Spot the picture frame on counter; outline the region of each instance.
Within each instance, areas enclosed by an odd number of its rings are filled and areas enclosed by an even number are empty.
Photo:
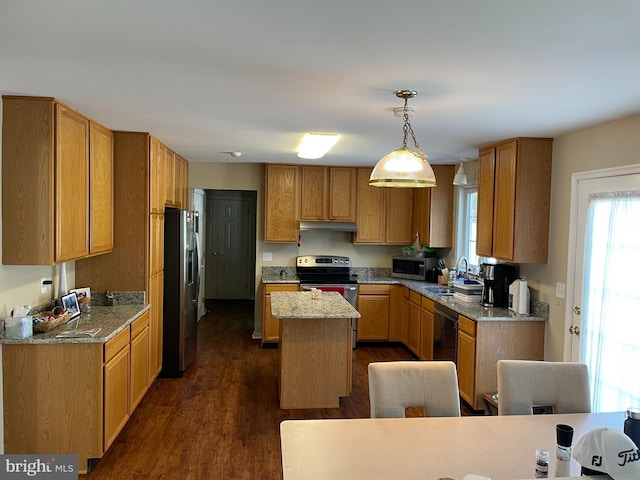
[[[79,288],[70,290],[70,293],[74,293],[76,294],[81,313],[89,313],[89,309],[91,301],[91,292],[89,287],[85,287],[83,288]]]
[[[80,314],[80,309],[76,293],[73,292],[63,296],[60,299],[62,307],[72,314],[71,320]]]

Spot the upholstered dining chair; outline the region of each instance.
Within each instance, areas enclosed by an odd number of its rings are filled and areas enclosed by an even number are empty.
[[[405,418],[405,409],[411,407],[422,407],[425,416],[440,417],[460,417],[460,405],[456,367],[454,363],[449,361],[391,361],[389,362],[375,362],[368,365],[369,390],[371,413],[371,418]]]
[[[498,415],[532,415],[534,406],[551,406],[554,413],[591,413],[590,389],[587,364],[572,362],[562,362],[511,360],[498,360],[497,365],[498,407]]]

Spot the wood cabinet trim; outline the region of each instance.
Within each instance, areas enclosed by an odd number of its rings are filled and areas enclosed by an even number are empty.
[[[472,337],[476,337],[476,322],[462,315],[458,315],[458,326],[459,330],[466,333]]]
[[[358,287],[358,295],[373,295],[377,294],[382,295],[389,295],[391,286],[390,284],[360,284]]]
[[[127,326],[120,332],[110,340],[104,344],[104,362],[107,363],[119,352],[126,346],[129,344],[130,338],[130,328],[131,327]]]

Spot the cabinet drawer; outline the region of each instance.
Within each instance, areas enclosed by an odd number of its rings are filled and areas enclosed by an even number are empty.
[[[358,289],[358,293],[362,295],[389,295],[390,291],[390,284],[366,284],[364,285],[359,285]]]
[[[421,304],[422,299],[422,295],[419,294],[419,293],[412,291],[410,291],[410,301],[419,305]]]
[[[422,308],[429,311],[434,312],[435,304],[434,306],[434,301],[426,297],[422,297],[421,302]]]
[[[130,338],[130,329],[128,325],[127,327],[106,343],[104,347],[104,362],[107,362],[117,354],[123,348],[129,344]]]
[[[139,333],[144,330],[144,328],[148,326],[149,322],[149,313],[145,312],[138,318],[131,323],[131,329],[130,338],[133,339],[138,336]]]
[[[464,332],[473,337],[477,336],[476,335],[476,322],[465,317],[459,314],[458,318],[458,322],[459,330]]]
[[[278,291],[298,291],[298,284],[269,284],[265,285],[265,294],[270,294],[271,292]]]

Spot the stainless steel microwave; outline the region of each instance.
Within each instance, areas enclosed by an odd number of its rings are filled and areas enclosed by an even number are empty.
[[[432,281],[433,270],[437,268],[437,258],[433,257],[426,258],[422,257],[402,256],[393,256],[392,261],[391,276],[393,277],[423,281]]]

